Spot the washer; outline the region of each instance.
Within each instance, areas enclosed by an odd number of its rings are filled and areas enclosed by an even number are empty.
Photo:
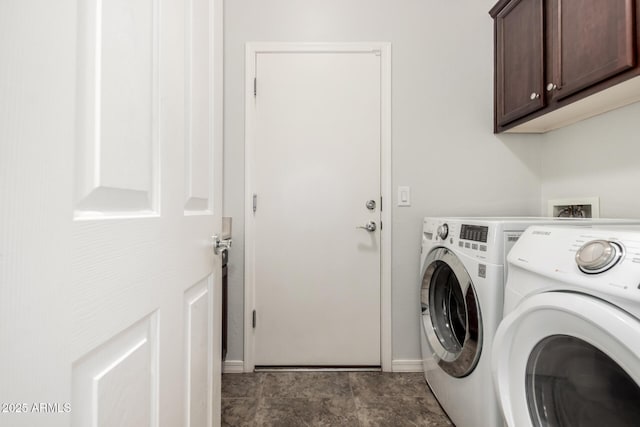
[[[637,426],[640,419],[640,231],[636,228],[583,229],[567,227],[535,226],[528,229],[514,247],[508,257],[510,272],[505,291],[505,317],[497,331],[492,352],[494,382],[506,424],[511,427],[550,426]]]
[[[501,423],[499,405],[493,390],[491,372],[491,350],[495,333],[503,313],[504,286],[507,274],[506,255],[526,228],[533,224],[569,224],[586,227],[596,223],[626,224],[640,221],[618,220],[580,220],[531,217],[511,218],[424,218],[422,239],[420,299],[421,303],[421,346],[425,378],[436,397],[453,422],[459,427],[496,426]]]

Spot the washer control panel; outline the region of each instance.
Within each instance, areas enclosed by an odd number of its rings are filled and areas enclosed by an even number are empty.
[[[474,224],[471,220],[460,220],[457,218],[448,219],[440,218],[425,218],[423,226],[423,253],[426,245],[429,251],[434,245],[443,246],[465,253],[469,256],[487,262],[501,262],[493,258],[500,255],[499,252],[492,251],[492,246],[495,239],[490,224],[486,225],[481,223]]]
[[[438,227],[437,232],[438,237],[442,240],[445,240],[449,233],[449,228],[447,223],[444,223]]]
[[[468,240],[476,242],[487,243],[488,234],[489,228],[488,226],[472,225],[466,224],[462,224],[460,231],[460,239]]]

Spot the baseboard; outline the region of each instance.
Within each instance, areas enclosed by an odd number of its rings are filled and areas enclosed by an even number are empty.
[[[422,360],[418,359],[419,360],[392,360],[392,372],[423,372],[423,367]],[[223,363],[223,373],[244,373],[244,361],[240,360],[228,360]]]
[[[227,360],[223,362],[223,373],[244,373],[244,361],[242,360]]]
[[[423,372],[423,364],[421,359],[416,360],[392,360],[392,372]]]

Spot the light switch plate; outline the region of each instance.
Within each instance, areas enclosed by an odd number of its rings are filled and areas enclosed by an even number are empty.
[[[409,186],[400,186],[398,187],[397,198],[397,206],[402,206],[406,207],[407,206],[411,206],[411,191]]]

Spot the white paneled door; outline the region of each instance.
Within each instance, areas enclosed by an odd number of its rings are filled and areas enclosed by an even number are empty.
[[[248,223],[253,234],[248,245],[255,300],[254,358],[256,366],[380,366],[381,359],[381,51],[374,49],[363,51],[305,51],[258,52],[255,56],[255,90],[248,107],[251,140],[250,191],[256,195],[254,212],[249,213]]]
[[[220,231],[221,187],[222,6],[219,0],[25,0],[0,1],[0,426],[68,426],[81,427],[210,426],[220,424],[220,260],[213,254],[211,236]]]

